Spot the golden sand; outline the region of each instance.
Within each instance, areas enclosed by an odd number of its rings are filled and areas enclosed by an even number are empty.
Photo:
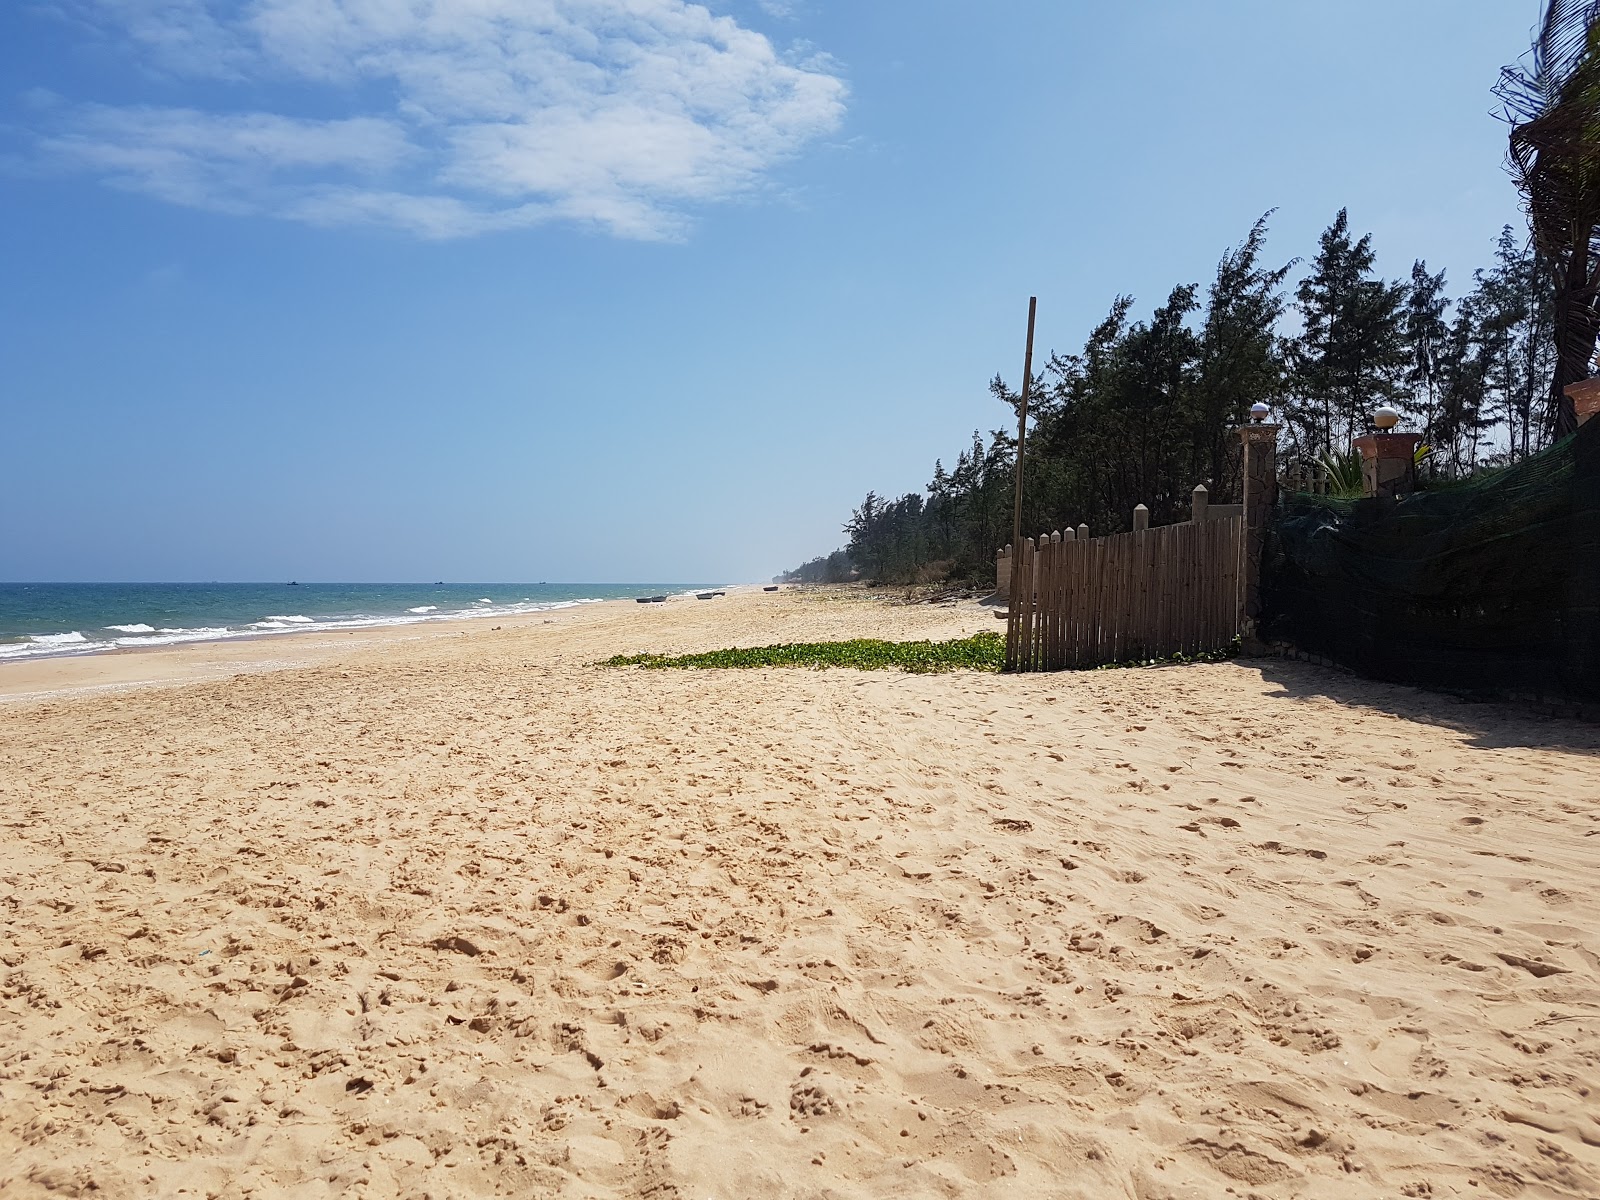
[[[738,1197],[1600,1197],[1600,731],[1280,662],[1023,677],[803,671],[671,672],[594,668],[605,655],[862,635],[944,637],[1001,626],[978,606],[893,607],[856,596],[751,593],[655,606],[606,605],[562,615],[346,638],[307,636],[0,669],[0,1026],[0,1193],[5,1196]]]

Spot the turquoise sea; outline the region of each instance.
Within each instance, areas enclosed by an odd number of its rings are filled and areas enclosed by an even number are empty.
[[[565,608],[604,600],[684,592],[708,586],[701,584],[573,585],[563,584],[356,584],[292,583],[0,583],[0,661],[194,642],[471,618],[488,618]]]

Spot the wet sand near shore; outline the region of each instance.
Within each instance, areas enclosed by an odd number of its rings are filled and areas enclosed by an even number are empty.
[[[630,613],[636,606],[627,601],[601,601],[577,607],[520,614],[375,626],[360,629],[270,633],[206,641],[120,649],[101,653],[32,658],[0,663],[0,702],[40,699],[65,693],[106,692],[159,684],[179,684],[236,675],[318,665],[358,650],[393,650],[413,643],[482,632],[559,625],[584,613]]]
[[[947,637],[1003,627],[980,605],[897,606],[848,590],[589,608],[449,628],[296,637],[2,668],[0,675],[0,1113],[0,1195],[17,1196],[719,1197],[1596,1197],[1600,1176],[1600,730],[1278,661],[1019,677],[793,670],[685,672],[595,668],[608,655],[860,636]]]

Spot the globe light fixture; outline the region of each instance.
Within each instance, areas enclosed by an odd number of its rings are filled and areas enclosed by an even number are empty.
[[[1255,402],[1250,409],[1250,415],[1253,422],[1259,423],[1264,421],[1270,413],[1270,408],[1265,402]]]
[[[1400,420],[1400,414],[1392,408],[1385,406],[1377,409],[1373,416],[1373,423],[1379,430],[1386,431],[1393,430]]]

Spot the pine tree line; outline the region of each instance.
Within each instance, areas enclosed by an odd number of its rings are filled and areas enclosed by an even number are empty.
[[[1280,452],[1292,467],[1347,452],[1380,404],[1398,408],[1431,448],[1425,471],[1437,480],[1524,458],[1549,444],[1561,415],[1549,385],[1556,359],[1553,274],[1507,225],[1498,236],[1492,266],[1476,271],[1464,295],[1451,299],[1444,274],[1418,259],[1406,281],[1377,275],[1370,233],[1356,239],[1341,208],[1290,296],[1285,285],[1299,260],[1273,267],[1264,261],[1268,213],[1223,257],[1208,288],[1182,283],[1144,320],[1130,320],[1133,299],[1119,295],[1077,354],[1050,354],[1031,391],[1023,527],[1033,531],[1088,524],[1095,534],[1126,530],[1135,504],[1147,504],[1154,524],[1184,519],[1194,484],[1204,483],[1217,503],[1237,502],[1240,482],[1236,431],[1256,401],[1268,403],[1285,429]],[[801,582],[834,582],[859,576],[889,582],[985,578],[1011,531],[1017,393],[998,375],[989,391],[1012,410],[1010,428],[975,434],[949,470],[939,461],[925,490],[889,500],[871,491],[844,527],[849,545],[780,577]]]

